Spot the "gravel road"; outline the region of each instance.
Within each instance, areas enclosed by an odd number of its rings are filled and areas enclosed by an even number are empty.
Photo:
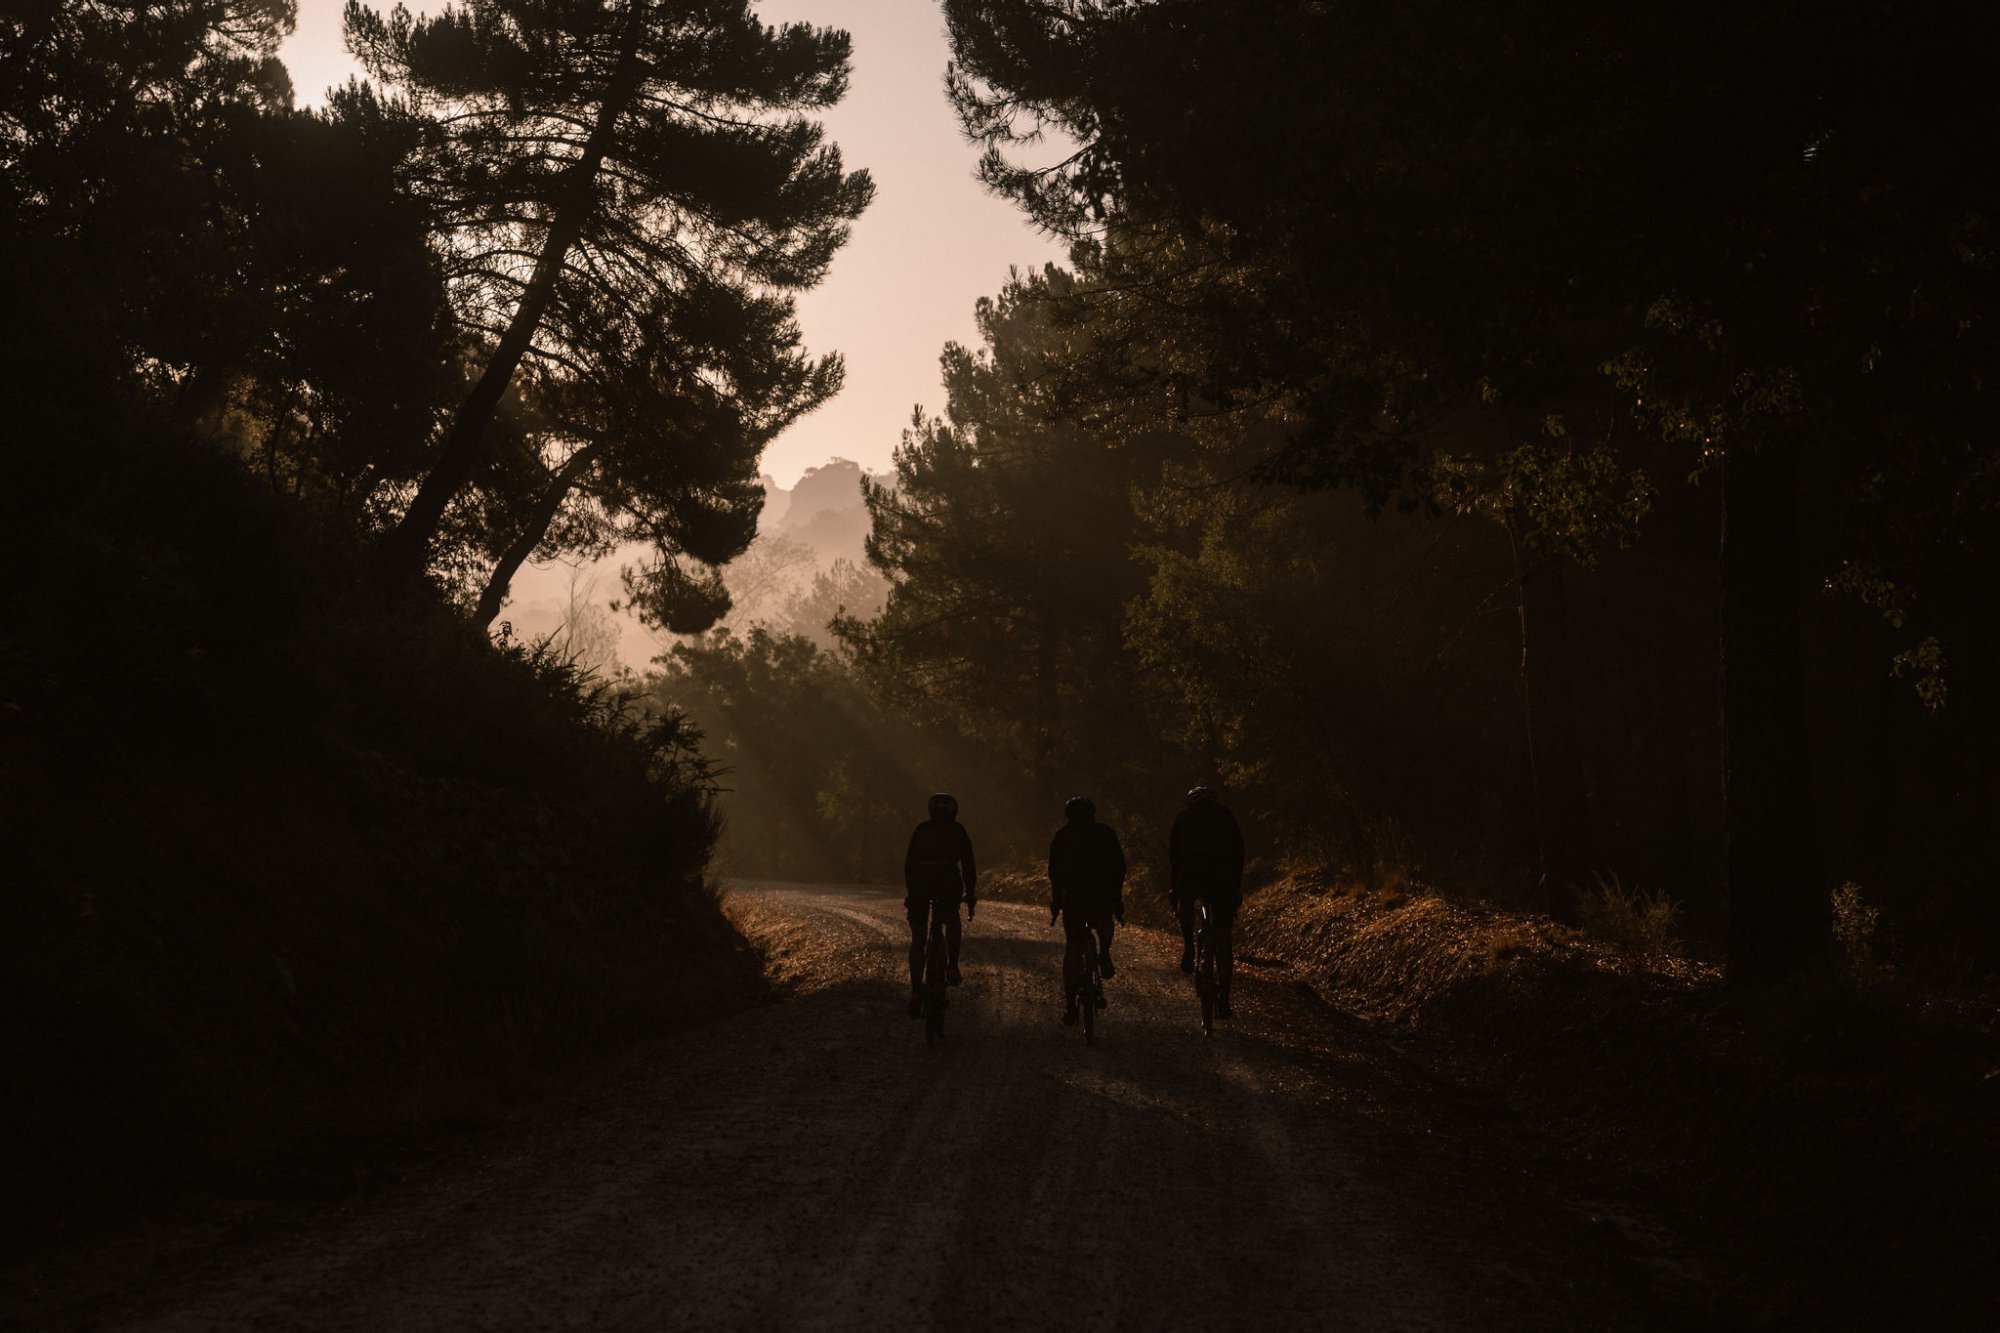
[[[1048,1328],[1583,1329],[1708,1327],[1733,1322],[1690,1260],[1636,1210],[1593,1197],[1587,1179],[1496,1108],[1433,1077],[1379,1031],[1327,1007],[1275,968],[1240,967],[1235,1021],[1202,1038],[1191,983],[1173,967],[1179,942],[1155,931],[1122,931],[1096,1048],[1059,1023],[1060,936],[1035,907],[988,902],[967,928],[964,971],[939,1049],[903,1014],[905,929],[899,895],[883,889],[740,883],[730,889],[730,909],[769,953],[787,999],[586,1069],[573,1084],[398,1181],[334,1200],[231,1204],[0,1269],[0,1328],[203,1329],[1037,1329]]]

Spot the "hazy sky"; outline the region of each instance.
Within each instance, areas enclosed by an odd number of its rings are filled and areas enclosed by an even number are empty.
[[[1058,247],[1026,225],[1012,205],[986,195],[974,178],[977,150],[962,141],[941,85],[948,54],[942,16],[936,0],[767,0],[754,6],[765,22],[804,21],[845,27],[854,38],[854,72],[849,97],[823,120],[849,166],[868,168],[878,193],[821,287],[800,297],[800,319],[812,351],[839,350],[847,360],[847,383],[839,396],[772,444],[762,466],[788,488],[803,469],[838,455],[883,470],[914,404],[941,409],[937,357],[946,340],[972,340],[972,308],[978,297],[997,293],[1010,264],[1030,267],[1061,256]],[[325,88],[357,72],[341,41],[341,0],[299,0],[297,33],[282,51],[302,103],[318,103]]]

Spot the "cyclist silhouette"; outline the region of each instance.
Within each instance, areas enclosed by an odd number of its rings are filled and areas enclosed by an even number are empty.
[[[947,983],[956,987],[962,981],[958,964],[962,932],[957,909],[962,896],[969,916],[976,912],[976,871],[972,843],[966,830],[957,821],[958,803],[953,796],[939,792],[928,799],[929,818],[912,832],[904,864],[905,908],[911,931],[909,962],[911,984],[910,1017],[923,1017],[922,976],[927,935],[933,919],[945,922],[948,953]]]
[[[1104,978],[1115,973],[1110,954],[1115,922],[1123,924],[1123,884],[1127,868],[1120,843],[1113,829],[1096,822],[1094,802],[1079,795],[1065,803],[1066,823],[1054,834],[1048,854],[1048,872],[1051,888],[1051,924],[1063,917],[1067,945],[1064,960],[1065,1025],[1078,1022],[1079,973],[1088,956],[1078,949],[1080,933],[1091,932],[1097,936],[1099,971]]]
[[[1241,901],[1244,841],[1234,817],[1207,786],[1188,791],[1186,808],[1175,818],[1170,835],[1170,899],[1181,924],[1184,946],[1179,968],[1186,973],[1194,971],[1194,939],[1198,903],[1207,902],[1217,970],[1216,1012],[1219,1017],[1231,1018],[1229,998],[1233,968],[1233,922]]]

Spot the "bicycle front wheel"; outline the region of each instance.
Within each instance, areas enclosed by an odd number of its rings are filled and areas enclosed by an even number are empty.
[[[929,943],[924,979],[924,1007],[926,1046],[934,1046],[943,1034],[944,1012],[947,1005],[947,985],[946,976],[948,957],[945,941],[941,932],[934,931]]]
[[[1216,984],[1213,956],[1204,948],[1198,963],[1196,978],[1196,987],[1199,999],[1201,1023],[1204,1036],[1212,1036],[1213,1030]]]

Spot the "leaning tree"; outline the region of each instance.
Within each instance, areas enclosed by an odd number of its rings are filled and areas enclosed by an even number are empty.
[[[428,133],[409,165],[411,187],[430,203],[459,318],[478,359],[471,386],[442,432],[434,461],[379,547],[381,574],[392,588],[423,573],[450,508],[478,486],[494,460],[493,417],[511,389],[536,406],[544,472],[529,501],[507,507],[518,527],[489,535],[491,569],[478,613],[490,621],[512,575],[567,504],[594,508],[601,528],[650,542],[658,557],[635,582],[640,610],[678,628],[696,628],[717,609],[714,578],[686,568],[728,560],[750,540],[759,501],[756,455],[775,433],[838,389],[839,357],[808,358],[801,347],[790,294],[817,283],[873,192],[866,173],[848,171],[809,113],[834,104],[847,88],[847,34],[802,24],[767,27],[742,3],[663,3],[658,0],[472,0],[420,19],[400,8],[385,16],[355,1],[347,9],[348,42],[370,75],[395,92]]]

